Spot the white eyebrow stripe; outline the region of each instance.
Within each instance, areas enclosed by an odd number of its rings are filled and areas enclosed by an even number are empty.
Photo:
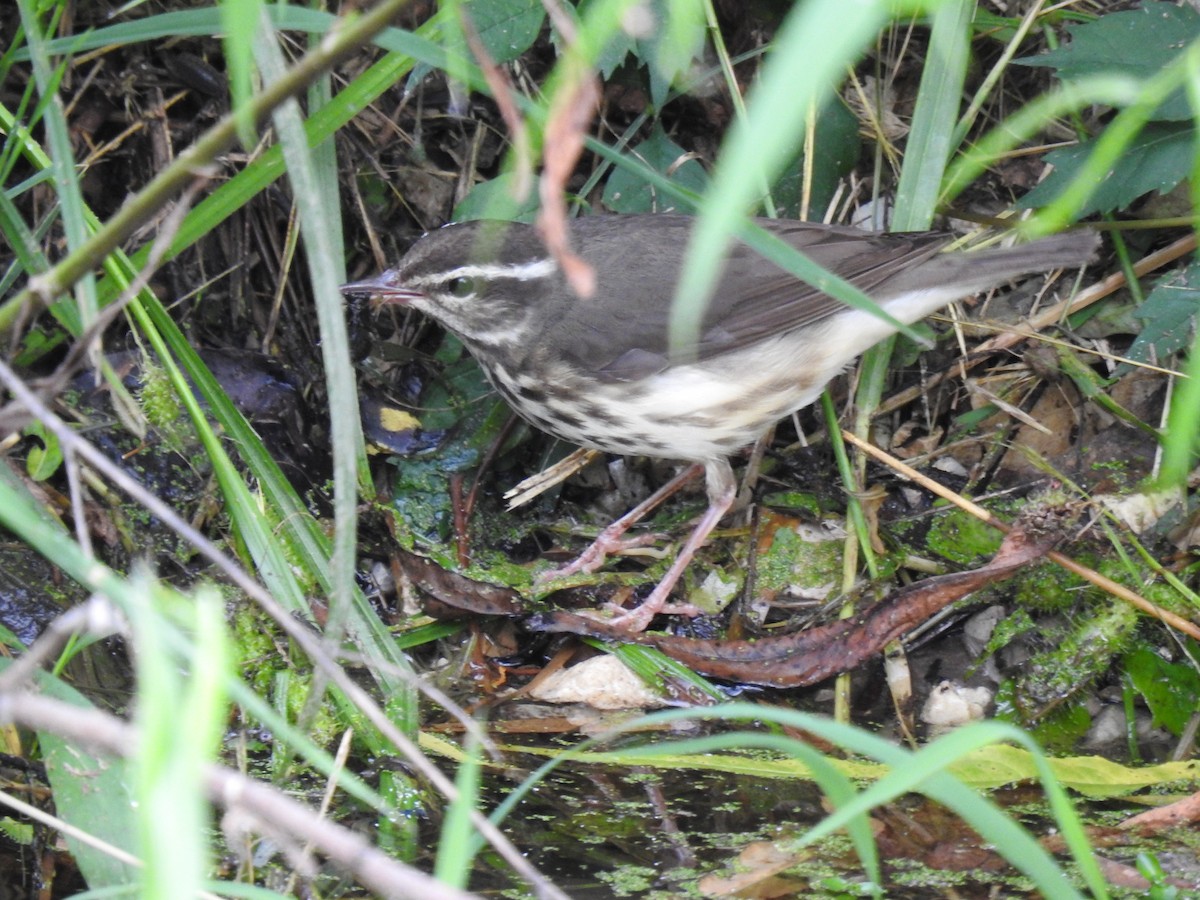
[[[457,278],[507,279],[521,281],[528,281],[543,278],[554,274],[558,268],[556,263],[550,259],[542,259],[525,263],[515,264],[469,264],[445,271],[414,278],[408,283],[419,286],[442,283]]]

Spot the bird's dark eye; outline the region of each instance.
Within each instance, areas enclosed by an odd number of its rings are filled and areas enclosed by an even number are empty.
[[[461,299],[465,299],[475,294],[477,289],[477,280],[469,277],[461,276],[450,279],[446,284],[445,291],[455,297]]]

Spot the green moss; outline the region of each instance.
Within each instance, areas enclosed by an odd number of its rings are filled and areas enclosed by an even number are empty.
[[[1094,566],[1100,574],[1129,587],[1156,605],[1187,618],[1194,615],[1196,609],[1188,598],[1139,560],[1123,560],[1114,556],[1099,562]]]
[[[267,695],[274,681],[274,673],[284,665],[278,658],[277,641],[277,630],[262,612],[255,607],[245,604],[235,610],[232,621],[233,633],[237,643],[239,659],[244,660],[243,673],[257,694]]]
[[[842,574],[844,539],[839,536],[804,538],[794,527],[781,527],[775,531],[771,545],[757,557],[757,586],[764,591],[780,591],[793,586],[810,590],[840,583]]]
[[[141,361],[141,386],[137,393],[139,403],[148,423],[171,449],[182,454],[186,452],[185,448],[196,443],[190,419],[185,413],[167,374],[148,354],[143,354]]]
[[[1080,588],[1085,584],[1080,577],[1055,564],[1043,563],[1025,567],[1006,582],[1008,591],[1016,603],[1023,609],[1052,611],[1073,609],[1078,604]]]
[[[1051,753],[1069,754],[1086,735],[1092,724],[1093,718],[1086,708],[1080,703],[1071,703],[1057,708],[1033,727],[1032,732],[1042,746]]]
[[[306,711],[313,685],[311,675],[301,674],[294,670],[283,669],[274,671],[274,706],[290,722],[298,722]],[[307,735],[320,746],[332,746],[343,729],[332,703],[327,690],[324,697],[309,720],[303,723]]]
[[[997,530],[961,510],[950,509],[935,516],[926,535],[924,548],[916,551],[935,555],[963,566],[976,564],[991,557],[999,547],[1002,537]]]
[[[1111,484],[1111,489],[1120,490],[1130,487],[1135,483],[1136,479],[1130,472],[1130,463],[1123,460],[1094,461],[1090,467],[1095,473],[1103,473]]]
[[[597,871],[597,878],[608,886],[614,896],[623,897],[638,895],[643,896],[659,881],[659,874],[655,868],[624,865],[615,868],[610,871]]]
[[[819,500],[814,494],[793,491],[789,492],[779,492],[767,495],[762,500],[762,504],[773,509],[802,514],[812,518],[819,518],[824,514]]]
[[[529,565],[513,563],[506,554],[499,551],[479,550],[473,553],[470,566],[461,572],[467,577],[493,584],[499,584],[512,587],[523,592],[530,589],[532,582],[532,570]]]
[[[1083,609],[1070,626],[1070,630],[1047,651],[1037,654],[1024,664],[1014,684],[1011,699],[1012,715],[1023,724],[1041,721],[1048,714],[1085,691],[1094,680],[1108,670],[1114,660],[1131,646],[1138,621],[1138,612],[1126,603],[1112,600]]]
[[[985,657],[994,654],[1018,637],[1033,629],[1038,627],[1026,609],[1018,608],[997,623],[991,635],[985,648]]]

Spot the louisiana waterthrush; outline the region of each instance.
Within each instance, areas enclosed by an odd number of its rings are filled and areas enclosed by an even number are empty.
[[[737,486],[727,457],[759,438],[773,423],[815,401],[826,384],[859,355],[896,330],[879,317],[850,307],[806,284],[741,244],[733,243],[700,326],[698,344],[674,358],[668,338],[670,308],[693,220],[687,216],[667,215],[590,216],[573,222],[572,239],[579,255],[595,270],[594,296],[578,297],[531,225],[483,220],[446,226],[419,239],[396,267],[374,279],[343,286],[343,293],[412,306],[455,333],[475,357],[491,382],[525,421],[566,441],[612,453],[688,460],[705,468],[709,506],[670,570],[642,605],[615,620],[630,630],[642,630],[658,611],[691,611],[666,600],[697,549],[733,503]],[[939,232],[884,234],[794,221],[756,220],[758,224],[863,291],[901,323],[911,324],[953,301],[1023,274],[1085,264],[1095,252],[1097,237],[1087,233],[1062,234],[1010,249],[942,253],[952,236]],[[633,519],[627,516],[607,529],[580,559],[557,574],[598,568]]]

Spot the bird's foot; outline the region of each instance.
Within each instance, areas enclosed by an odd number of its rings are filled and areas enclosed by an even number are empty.
[[[694,617],[705,614],[703,610],[691,603],[666,603],[666,595],[669,591],[663,592],[661,598],[659,587],[643,602],[630,610],[613,604],[606,604],[606,608],[612,609],[616,615],[605,621],[609,626],[633,633],[644,631],[656,615],[662,614]]]
[[[624,529],[616,531],[609,525],[579,557],[564,566],[539,573],[534,577],[534,586],[541,587],[553,581],[583,572],[589,574],[598,571],[610,556],[649,546],[660,540],[664,539],[664,535],[653,533],[644,534],[628,537],[623,536]]]
[[[639,535],[629,538],[623,537],[631,526],[639,521],[687,482],[705,470],[698,463],[689,466],[619,519],[607,526],[579,558],[565,566],[535,576],[535,586],[541,586],[551,581],[581,572],[596,572],[610,555],[645,547],[663,538],[660,534]]]

